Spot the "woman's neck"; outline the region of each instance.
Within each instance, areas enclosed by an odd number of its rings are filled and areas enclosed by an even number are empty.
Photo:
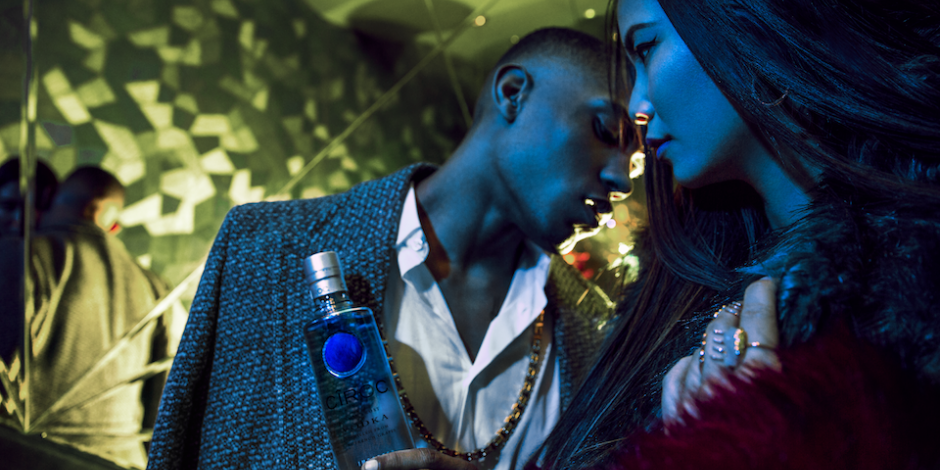
[[[779,161],[768,154],[764,157],[751,160],[754,164],[747,170],[748,182],[763,199],[765,214],[772,228],[777,229],[790,225],[799,219],[803,210],[812,202],[812,190],[817,184],[819,173],[802,166],[795,168],[784,167]],[[795,158],[790,161],[799,161]]]
[[[800,216],[801,212],[812,200],[807,191],[785,178],[777,178],[777,181],[766,182],[763,188],[756,188],[763,198],[765,213],[770,224],[773,229],[778,229],[793,224]]]

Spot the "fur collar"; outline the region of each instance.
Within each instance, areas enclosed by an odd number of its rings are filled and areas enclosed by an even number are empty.
[[[768,275],[780,279],[778,303],[781,336],[786,346],[804,342],[819,329],[837,319],[849,324],[858,336],[884,347],[921,378],[940,384],[940,219],[940,208],[925,207],[917,202],[892,201],[857,203],[819,197],[799,221],[778,235],[757,259],[762,260],[742,270],[745,274]]]

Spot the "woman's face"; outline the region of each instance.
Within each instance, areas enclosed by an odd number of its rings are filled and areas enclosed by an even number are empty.
[[[751,131],[737,112],[703,69],[676,31],[657,0],[621,0],[617,12],[621,38],[625,46],[628,60],[636,72],[636,78],[629,105],[629,114],[644,113],[650,117],[647,139],[651,147],[655,148],[656,157],[671,162],[676,180],[684,186],[693,188],[735,179],[750,181],[748,167],[758,151],[765,155],[767,151]]]

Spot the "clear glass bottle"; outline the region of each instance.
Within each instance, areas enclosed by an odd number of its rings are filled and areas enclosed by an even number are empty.
[[[414,447],[408,423],[403,412],[382,341],[372,313],[368,308],[358,307],[349,299],[339,260],[335,252],[322,252],[308,257],[304,263],[305,276],[316,307],[315,318],[304,326],[303,330],[335,459],[340,470],[356,470],[368,459],[385,453]]]

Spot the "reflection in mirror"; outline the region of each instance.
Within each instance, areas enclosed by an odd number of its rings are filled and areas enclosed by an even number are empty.
[[[26,154],[28,184],[41,189],[44,165],[63,184],[52,205],[40,207],[41,195],[10,205],[40,208],[34,233],[3,240],[3,265],[24,267],[4,270],[3,288],[28,293],[8,317],[20,323],[3,332],[5,344],[17,343],[3,356],[0,449],[5,456],[12,448],[31,463],[58,456],[101,468],[143,468],[161,382],[179,342],[205,257],[227,211],[235,205],[263,200],[315,197],[347,190],[356,183],[383,176],[416,161],[439,163],[449,155],[469,125],[471,102],[494,60],[517,39],[538,27],[556,24],[602,32],[603,16],[588,18],[582,11],[604,11],[605,0],[586,0],[544,9],[545,17],[533,17],[530,3],[489,0],[394,0],[400,8],[387,9],[382,0],[259,2],[236,0],[31,0],[35,15],[32,45],[26,44],[23,2],[5,3],[0,12],[0,162]],[[626,235],[636,222],[638,202],[618,205],[611,230],[579,247],[569,260],[591,276],[630,262]],[[24,252],[31,253],[25,277]],[[24,87],[26,70],[35,72]]]

